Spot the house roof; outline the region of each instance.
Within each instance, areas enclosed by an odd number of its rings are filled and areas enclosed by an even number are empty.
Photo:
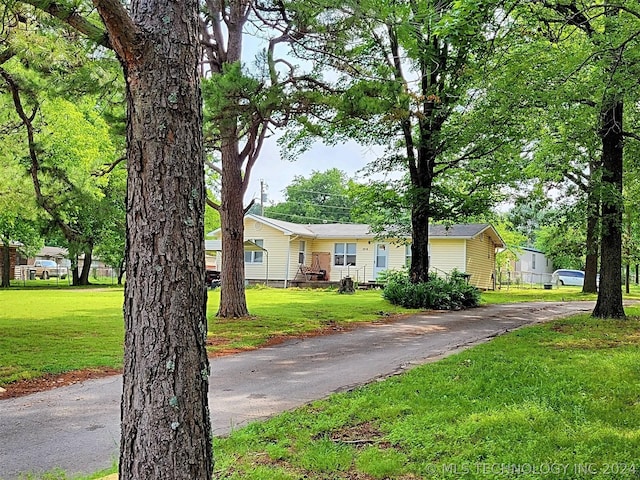
[[[375,234],[371,232],[369,224],[350,224],[328,223],[303,225],[250,214],[246,217],[282,231],[286,235],[296,235],[326,238],[374,238]],[[488,223],[483,224],[429,225],[429,237],[438,238],[470,239],[486,232],[498,247],[504,246],[504,242],[494,228]]]
[[[375,236],[370,231],[369,225],[363,224],[349,224],[333,223],[311,224],[299,224],[270,218],[252,214],[245,216],[254,220],[282,231],[286,235],[296,235],[312,237],[333,238],[372,238]]]
[[[375,234],[371,233],[369,225],[363,224],[344,224],[333,223],[329,224],[314,224],[306,226],[314,233],[315,237],[330,238],[373,238]]]
[[[222,240],[205,240],[205,252],[222,252]],[[248,251],[267,251],[266,249],[249,240],[244,240],[244,249]]]
[[[537,253],[544,254],[546,253],[542,251],[531,247],[518,247],[519,250],[527,251]]]
[[[430,225],[429,230],[430,237],[443,238],[450,238],[467,239],[474,238],[484,232],[490,230],[487,232],[494,240],[494,242],[500,246],[504,243],[497,232],[495,230],[490,224],[457,224],[453,225]]]
[[[291,235],[316,236],[311,228],[313,225],[307,225],[299,224],[251,214],[248,214],[247,217],[270,226],[282,231],[286,234]]]
[[[68,250],[60,247],[44,246],[36,255],[36,257],[55,258],[65,258],[68,254]]]
[[[266,225],[281,231],[286,235],[297,235],[314,237],[316,235],[304,225],[260,216],[252,214],[247,214],[245,218],[249,218]],[[221,228],[220,228],[208,233],[207,236],[220,236]]]

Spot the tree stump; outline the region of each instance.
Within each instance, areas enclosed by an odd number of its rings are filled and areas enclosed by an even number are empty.
[[[354,283],[351,277],[346,277],[342,279],[341,279],[339,288],[338,293],[342,294],[345,293],[354,293],[355,291]]]

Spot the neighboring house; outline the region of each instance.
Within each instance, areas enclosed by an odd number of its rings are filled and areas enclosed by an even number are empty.
[[[10,270],[9,277],[12,281],[15,277],[15,268],[17,264],[17,249],[19,245],[12,242],[9,245],[9,268]],[[0,243],[0,278],[2,274],[2,270],[4,267],[4,252],[1,250],[5,247]]]
[[[533,248],[525,247],[521,247],[516,260],[511,261],[511,268],[512,276],[511,281],[515,281],[519,279],[522,283],[532,283],[541,284],[551,281],[551,275],[554,270],[552,261],[541,251]]]
[[[410,263],[411,249],[407,242],[376,239],[365,224],[316,224],[304,225],[248,214],[244,219],[245,239],[260,247],[245,250],[245,276],[247,280],[266,280],[280,282],[286,287],[290,282],[305,279],[305,272],[326,271],[326,279],[336,282],[347,276],[361,282],[375,281],[381,271],[399,269]],[[504,243],[494,228],[488,224],[465,224],[446,227],[441,225],[430,226],[429,244],[431,269],[443,276],[456,268],[459,272],[468,274],[470,283],[482,289],[495,289],[495,249],[503,247]],[[209,234],[216,237],[220,237],[220,229]],[[225,260],[221,257],[218,267]]]
[[[34,257],[24,260],[23,264],[34,264],[36,260],[53,260],[60,266],[71,268],[71,261],[68,257],[68,249],[59,247],[44,246]],[[92,256],[91,269],[104,269],[108,268],[107,265],[98,258]],[[80,271],[84,263],[84,254],[81,254],[78,258],[78,267]]]
[[[65,248],[45,246],[33,257],[25,260],[25,264],[34,264],[36,260],[53,260],[60,266],[70,267],[70,261],[66,257],[68,253]]]

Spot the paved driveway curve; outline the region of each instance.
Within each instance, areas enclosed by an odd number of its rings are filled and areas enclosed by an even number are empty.
[[[211,360],[212,372],[209,398],[214,435],[224,435],[231,429],[326,396],[334,392],[345,390],[426,362],[525,325],[549,320],[575,313],[591,312],[594,302],[539,303],[485,306],[472,310],[457,312],[431,312],[417,315],[395,322],[369,325],[352,331],[314,338],[290,340],[280,345]],[[0,478],[10,480],[28,472],[41,472],[60,467],[71,475],[87,473],[110,467],[117,457],[119,438],[119,403],[121,391],[121,376],[112,376],[18,398],[0,401]]]

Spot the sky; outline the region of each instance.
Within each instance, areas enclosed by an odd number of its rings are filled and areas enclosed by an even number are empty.
[[[381,148],[360,145],[355,142],[350,142],[333,146],[328,146],[321,143],[317,143],[295,161],[281,159],[280,147],[276,142],[276,136],[265,141],[259,158],[252,171],[248,190],[244,200],[247,205],[253,197],[259,203],[260,195],[260,179],[266,184],[267,201],[265,205],[284,201],[284,190],[293,180],[295,176],[309,177],[314,170],[321,172],[334,168],[344,171],[350,178],[357,179],[359,170],[363,168],[366,164],[380,156],[382,152]]]
[[[295,161],[284,160],[281,157],[277,134],[266,139],[258,159],[252,171],[249,185],[244,201],[246,206],[254,197],[258,203],[260,199],[260,181],[264,180],[266,186],[267,200],[266,205],[284,201],[284,190],[293,180],[295,176],[309,177],[314,170],[321,172],[334,168],[341,170],[347,174],[349,178],[357,180],[357,172],[364,167],[371,161],[381,156],[384,150],[382,146],[374,147],[367,145],[360,145],[353,141],[342,144],[328,146],[318,142]],[[249,23],[243,41],[243,62],[245,67],[253,68],[256,55],[265,47],[264,32],[252,32]],[[276,56],[283,56],[292,62],[286,51],[286,45],[280,43],[279,47],[285,51],[278,50]],[[300,68],[304,69],[305,65],[304,61],[295,60],[294,63]],[[381,175],[372,177],[376,179],[381,179],[385,175]],[[331,72],[324,72],[331,78]],[[309,69],[312,65],[306,65]]]
[[[244,200],[246,206],[254,197],[259,203],[260,195],[260,180],[264,180],[266,186],[267,200],[266,205],[284,201],[284,190],[293,180],[295,176],[309,177],[314,170],[321,172],[334,168],[341,170],[351,178],[356,179],[357,171],[363,168],[366,164],[382,155],[383,147],[362,146],[353,141],[343,144],[328,146],[318,142],[295,161],[284,160],[281,157],[276,135],[266,139],[258,159],[252,171],[249,186]],[[246,31],[243,40],[243,62],[245,66],[251,68],[258,52],[266,46],[262,37],[265,33]],[[278,50],[276,56],[280,55],[291,61],[286,52]],[[304,67],[305,63],[297,60],[295,65]],[[287,50],[285,44],[278,47]],[[250,23],[246,28],[251,29]]]

